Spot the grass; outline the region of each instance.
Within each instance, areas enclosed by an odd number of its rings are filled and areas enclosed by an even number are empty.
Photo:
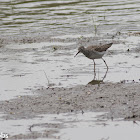
[[[43,69],[43,71],[48,82],[48,88],[50,84],[50,83],[46,73]]]
[[[98,30],[99,25],[100,27],[100,23],[97,23],[97,19],[96,21],[92,16],[92,18],[94,29],[94,33],[96,37]]]

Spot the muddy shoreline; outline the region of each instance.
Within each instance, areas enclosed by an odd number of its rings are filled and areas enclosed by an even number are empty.
[[[138,1],[118,1],[118,3],[107,1],[45,1],[43,0],[38,2],[32,1],[25,1],[21,2],[1,0],[2,11],[0,15],[1,22],[0,37],[0,73],[1,77],[0,82],[0,120],[0,140],[1,138],[1,133],[7,133],[10,139],[36,139],[40,140],[45,139],[62,139],[61,134],[72,134],[71,130],[61,133],[61,129],[65,129],[73,128],[74,133],[77,120],[92,129],[93,136],[91,140],[114,139],[109,135],[120,131],[111,129],[103,126],[110,125],[109,121],[114,123],[117,119],[121,122],[127,122],[134,123],[139,127],[140,115],[140,75],[139,71],[140,67],[140,42],[139,13]],[[104,57],[110,70],[106,71],[105,65],[100,60],[96,62],[96,77],[93,71],[93,62],[81,55],[74,58],[79,46],[88,46],[93,45],[113,43],[113,45]],[[121,134],[126,134],[129,139],[136,139],[136,136],[140,137],[139,133],[133,127],[129,130],[126,124],[122,124],[125,131],[121,131]],[[85,134],[85,131],[89,132],[89,128],[83,131],[80,131],[79,135]],[[102,132],[106,132],[107,128],[110,132],[105,137]],[[104,129],[100,128],[99,131],[95,131],[100,124]],[[95,138],[95,134],[101,135],[101,138]],[[115,128],[119,126],[116,121]],[[87,134],[85,139],[89,138],[89,134]],[[116,139],[126,139],[121,135],[121,138]],[[104,115],[98,116],[98,112]],[[129,136],[129,134],[134,136],[131,138]],[[84,120],[79,119],[82,116]],[[72,114],[76,115],[73,118]],[[96,114],[94,119],[93,114]],[[87,113],[90,117],[88,119]],[[134,131],[138,133],[131,133]]]
[[[75,61],[66,61],[69,60],[73,60],[74,51],[81,44],[88,45],[86,44],[90,43],[94,44],[105,41],[101,38],[86,37],[78,38],[68,38],[64,39],[60,38],[35,37],[23,37],[15,38],[17,37],[10,38],[5,38],[1,47],[1,53],[5,55],[1,57],[1,61],[5,60],[10,62],[11,58],[7,59],[7,55],[12,54],[15,56],[15,52],[17,53],[17,57],[14,62],[19,62],[22,64],[29,64],[29,68],[28,72],[23,70],[27,65],[24,65],[23,69],[19,69],[17,73],[11,70],[12,79],[16,78],[18,77],[19,81],[23,79],[23,81],[21,85],[32,79],[31,85],[27,84],[25,89],[27,94],[18,94],[21,92],[17,92],[17,94],[4,94],[6,98],[12,95],[14,99],[0,101],[1,120],[6,122],[5,130],[9,133],[9,139],[31,139],[44,138],[61,139],[54,134],[58,134],[61,129],[65,128],[61,119],[62,124],[55,124],[48,121],[47,120],[43,121],[45,117],[42,115],[55,115],[59,116],[63,113],[72,114],[85,114],[88,112],[92,113],[99,112],[108,112],[101,116],[103,119],[110,120],[114,120],[117,118],[121,118],[124,120],[131,120],[135,122],[140,120],[140,97],[139,93],[140,89],[139,76],[135,71],[131,74],[129,72],[130,68],[139,67],[139,56],[138,54],[139,46],[130,48],[123,46],[120,45],[123,44],[124,40],[112,40],[109,35],[108,39],[113,41],[115,49],[110,51],[114,57],[120,54],[123,55],[124,54],[129,56],[120,66],[120,61],[116,61],[118,58],[113,61],[113,64],[109,64],[110,66],[110,70],[108,74],[109,79],[104,81],[100,80],[92,80],[89,78],[93,77],[92,68],[92,63],[88,65],[82,65],[88,63],[83,59],[82,63],[77,64],[80,59],[80,62],[83,57],[76,58]],[[124,80],[130,83],[121,82],[109,83],[109,81],[111,77],[117,78],[113,74],[113,68],[117,74],[121,78],[121,72],[126,74],[129,73],[126,78],[122,77]],[[19,129],[21,125],[26,131],[25,133],[15,130],[15,134],[9,131],[8,127],[12,127],[16,124]],[[70,85],[69,80],[71,79],[73,83],[77,84],[70,88],[65,88],[65,83],[69,83],[67,84]],[[34,81],[33,77],[26,78],[29,72],[37,76]],[[17,91],[18,84],[17,79],[10,83],[14,83],[16,87],[13,93]],[[131,65],[132,61],[129,68],[127,63],[135,59],[135,65]],[[57,79],[59,79],[61,87],[51,87],[59,85],[55,83]],[[83,81],[87,79],[86,83],[78,82],[75,80],[79,78]],[[59,68],[63,71],[58,78],[58,70],[55,68]],[[24,47],[17,44],[32,44],[32,46],[28,46]],[[23,121],[30,121],[31,119],[31,123],[24,126]],[[44,41],[47,43],[36,47],[37,43],[43,42]],[[31,62],[29,56],[34,57],[40,57],[32,61]],[[47,42],[56,42],[56,47],[53,43],[48,46]],[[65,57],[57,63],[60,56],[67,56]],[[135,57],[130,59],[129,61],[130,57],[129,53],[132,53]],[[121,48],[124,48],[124,50],[118,50],[119,43]],[[69,42],[74,42],[74,44],[64,45],[65,43],[67,44]],[[9,124],[5,121],[11,121],[14,125]],[[104,66],[100,68],[97,64],[97,68],[104,70]],[[63,42],[63,45],[58,45],[57,42]],[[45,69],[44,74],[42,69],[37,69],[43,67]],[[70,68],[65,66],[70,63],[71,63]],[[37,67],[34,67],[34,63],[38,63]],[[19,59],[21,54],[22,58],[28,58],[26,59]],[[52,81],[52,78],[56,71],[55,77]],[[44,128],[44,130],[39,132],[40,128]],[[41,122],[37,122],[39,117],[40,117]],[[14,46],[8,46],[11,42]],[[42,71],[41,75],[39,75],[38,71]],[[99,73],[104,75],[104,71],[102,71]],[[47,70],[48,66],[53,69]],[[46,78],[44,75],[45,71],[47,74]],[[66,60],[64,64],[60,63]],[[36,90],[33,90],[33,87],[36,87]],[[58,65],[52,66],[53,63]],[[76,66],[80,66],[79,67],[78,71]],[[48,71],[52,71],[51,75]],[[32,120],[36,119],[36,122],[32,121]],[[138,63],[136,63],[136,58],[137,58]],[[84,84],[79,86],[79,83]],[[56,48],[59,50],[52,50]],[[122,71],[123,66],[125,68]],[[85,74],[85,77],[81,77]],[[48,77],[49,74],[52,77]],[[87,81],[90,79],[91,82]],[[69,54],[69,56],[64,54]],[[75,77],[77,75],[80,77]],[[123,79],[118,79],[120,81]],[[3,91],[8,91],[7,89]],[[63,50],[63,53],[60,51]],[[37,71],[33,71],[36,69]],[[136,73],[136,77],[134,76]],[[46,85],[50,87],[46,87]]]
[[[139,112],[140,104],[140,97],[139,93],[140,89],[140,84],[136,83],[127,84],[119,83],[115,84],[109,83],[102,83],[104,84],[96,85],[89,85],[83,86],[85,85],[78,86],[71,88],[47,88],[39,89],[33,92],[34,94],[35,95],[27,96],[19,96],[19,98],[13,99],[6,101],[1,101],[0,104],[0,112],[4,112],[5,116],[3,117],[7,120],[10,119],[27,119],[35,117],[38,115],[43,114],[57,114],[61,113],[78,112],[84,113],[86,111],[95,111],[108,112],[107,118],[110,119],[116,118],[120,118],[136,120],[140,120],[140,110]]]

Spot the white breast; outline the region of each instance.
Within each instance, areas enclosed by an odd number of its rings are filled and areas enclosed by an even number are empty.
[[[93,59],[98,59],[102,58],[102,57],[105,53],[106,51],[101,52],[93,51],[95,52],[92,51],[89,56],[88,58]]]

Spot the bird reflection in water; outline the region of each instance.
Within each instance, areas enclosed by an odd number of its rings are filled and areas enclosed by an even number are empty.
[[[105,73],[105,74],[102,79],[100,79],[98,78],[97,80],[96,75],[96,70],[94,73],[94,79],[87,84],[95,85],[98,85],[99,87],[102,82],[103,84],[103,81],[106,77],[108,72],[108,68]]]

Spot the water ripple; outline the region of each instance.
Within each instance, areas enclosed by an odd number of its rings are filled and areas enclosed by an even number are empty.
[[[49,36],[52,32],[60,32],[59,28],[61,28],[61,32],[66,32],[65,28],[70,28],[73,33],[79,31],[74,28],[76,25],[80,28],[84,27],[88,28],[90,25],[94,25],[96,20],[96,23],[103,25],[117,25],[124,26],[122,25],[128,26],[135,25],[139,23],[139,16],[140,12],[139,7],[140,1],[136,0],[132,1],[124,0],[120,0],[116,2],[112,2],[108,0],[106,1],[102,0],[94,1],[84,1],[79,0],[67,1],[60,1],[50,0],[48,1],[42,0],[38,2],[31,0],[18,1],[12,0],[0,0],[1,3],[0,10],[1,29],[0,30],[1,34],[5,35],[10,33],[13,34],[20,34],[21,30],[31,33],[31,32],[42,31],[47,31]],[[118,26],[115,27],[118,28]]]

